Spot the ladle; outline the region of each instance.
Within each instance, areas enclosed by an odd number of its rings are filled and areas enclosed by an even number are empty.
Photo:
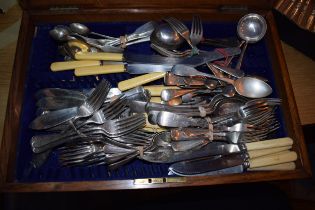
[[[236,66],[236,69],[240,69],[244,55],[245,51],[247,47],[248,43],[253,43],[257,42],[263,38],[265,34],[267,29],[267,25],[265,19],[261,16],[257,14],[251,13],[242,17],[239,21],[237,27],[237,32],[239,37],[245,41],[245,43],[241,53],[240,57]]]

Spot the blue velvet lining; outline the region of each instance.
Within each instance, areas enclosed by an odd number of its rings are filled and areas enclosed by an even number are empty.
[[[30,140],[33,135],[37,133],[28,128],[29,123],[35,118],[35,104],[34,93],[41,88],[55,87],[62,88],[77,89],[93,87],[97,84],[98,79],[105,78],[111,82],[114,88],[118,82],[131,77],[127,74],[120,74],[102,75],[97,78],[93,76],[75,78],[72,71],[54,73],[50,71],[49,67],[52,62],[58,61],[62,61],[63,57],[58,52],[56,42],[49,35],[49,31],[56,25],[50,24],[37,25],[37,32],[33,39],[32,47],[25,85],[24,101],[22,109],[17,150],[17,157],[16,178],[17,182],[77,181],[82,180],[112,180],[142,178],[155,177],[163,177],[167,176],[168,164],[153,164],[137,160],[133,161],[114,172],[108,172],[106,166],[80,167],[64,168],[59,166],[56,152],[53,152],[46,163],[40,169],[33,169],[29,174],[25,173],[29,165],[32,155]],[[274,93],[269,97],[277,97],[273,76],[273,72],[265,39],[257,43],[249,45],[245,55],[242,68],[246,74],[253,75],[262,76],[266,78],[270,81],[270,85],[274,88]],[[115,23],[93,23],[85,24],[93,31],[114,36],[118,36],[131,33],[143,23],[129,23],[117,22]],[[204,36],[210,38],[222,38],[236,35],[236,22],[209,22],[204,24]],[[152,54],[155,52],[149,48],[149,42],[128,47],[128,51],[137,53]],[[278,110],[277,115],[282,125],[281,130],[271,137],[282,137],[286,135],[282,110]]]

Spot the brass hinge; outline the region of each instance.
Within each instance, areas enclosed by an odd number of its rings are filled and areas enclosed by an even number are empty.
[[[246,12],[248,11],[248,7],[245,5],[223,5],[219,7],[219,10],[223,12]]]
[[[172,183],[181,183],[186,182],[186,178],[184,177],[169,177],[167,178],[153,178],[139,179],[135,179],[134,182],[135,185],[151,184],[155,184]]]
[[[56,11],[70,11],[77,10],[80,8],[76,6],[65,6],[63,7],[57,6],[55,7],[50,7],[49,10]]]

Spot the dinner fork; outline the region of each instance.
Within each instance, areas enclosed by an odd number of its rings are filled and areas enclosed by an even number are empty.
[[[202,22],[200,18],[200,16],[193,16],[193,19],[190,34],[190,38],[193,45],[194,46],[195,46],[200,43],[201,39],[202,41],[203,33],[203,29]]]
[[[153,49],[159,53],[164,56],[171,57],[186,57],[190,55],[191,55],[191,50],[187,50],[180,52],[182,51],[172,51],[164,48],[153,43],[150,44],[152,45],[150,45],[152,49]]]
[[[32,149],[34,153],[39,153],[47,150],[73,141],[78,140],[83,137],[91,137],[96,135],[99,136],[116,137],[128,134],[136,130],[145,127],[146,121],[144,114],[136,114],[126,118],[122,118],[113,120],[108,120],[101,125],[95,126],[89,126],[89,125],[81,127],[79,130],[70,130],[67,132],[59,134],[37,135],[32,137],[31,142]]]
[[[105,100],[110,89],[110,83],[106,80],[102,80],[92,93],[84,102],[81,106],[63,109],[49,112],[45,114],[39,116],[32,121],[29,127],[32,129],[38,130],[47,129],[68,121],[81,118],[90,116],[98,110],[101,106]]]
[[[191,42],[189,29],[180,21],[175,18],[171,17],[163,19],[170,25],[172,29],[181,35],[191,47],[192,49],[192,54],[198,54],[199,52],[198,48]]]

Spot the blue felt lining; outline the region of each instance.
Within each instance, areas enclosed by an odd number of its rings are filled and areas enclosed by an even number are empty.
[[[81,167],[63,168],[59,166],[56,152],[53,152],[46,163],[40,169],[33,169],[30,173],[26,173],[32,154],[30,143],[31,137],[36,133],[28,128],[29,123],[35,118],[35,104],[34,93],[41,88],[53,87],[75,89],[94,87],[100,78],[107,78],[111,83],[114,88],[118,82],[131,77],[127,74],[120,74],[102,75],[98,77],[91,76],[75,78],[73,72],[69,71],[54,73],[50,71],[49,67],[52,62],[63,60],[63,57],[58,53],[56,41],[49,37],[49,31],[56,25],[50,24],[37,25],[37,31],[36,35],[33,39],[32,47],[25,86],[24,101],[21,116],[17,153],[17,157],[16,178],[17,182],[77,181],[82,180],[112,180],[142,178],[155,177],[167,177],[168,164],[153,164],[137,160],[130,163],[114,172],[108,172],[106,166]],[[271,63],[268,52],[266,41],[264,39],[258,43],[249,45],[245,55],[242,67],[247,74],[252,75],[262,76],[266,78],[270,81],[270,85],[275,88]],[[129,23],[117,22],[115,23],[90,23],[86,25],[93,31],[113,36],[118,36],[131,33],[143,23]],[[236,22],[209,22],[204,24],[204,36],[210,38],[222,38],[236,35]],[[155,52],[149,47],[149,43],[145,43],[137,45],[130,46],[127,51],[138,53],[152,54]],[[282,126],[280,130],[273,137],[281,137],[286,136],[285,126]],[[277,115],[282,125],[284,125],[283,113],[279,110]],[[277,97],[276,90],[270,97]]]

